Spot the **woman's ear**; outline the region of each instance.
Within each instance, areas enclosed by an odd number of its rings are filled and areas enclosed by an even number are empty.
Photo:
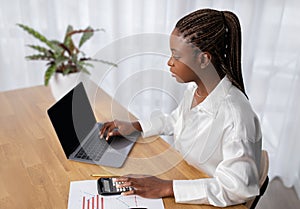
[[[200,53],[199,53],[198,57],[201,70],[202,69],[206,68],[210,63],[211,61],[211,57],[210,53],[206,52],[202,52]]]

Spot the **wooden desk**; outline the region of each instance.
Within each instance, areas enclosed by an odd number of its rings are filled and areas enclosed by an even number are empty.
[[[162,178],[169,179],[191,179],[205,177],[205,174],[195,169],[182,160],[181,156],[160,138],[154,138],[140,139],[134,147],[130,155],[123,168],[119,169],[115,169],[82,163],[75,162],[67,160],[57,139],[53,128],[45,111],[55,102],[49,88],[42,86],[29,88],[5,92],[0,92],[0,195],[0,209],[33,209],[37,208],[62,209],[67,208],[67,205],[70,181],[89,179],[96,179],[89,175],[95,173],[121,175],[131,173],[138,173],[156,175]],[[112,115],[116,115],[121,117],[127,117],[128,113],[116,103],[111,103],[111,98],[100,89],[94,98],[92,103],[98,119],[100,121],[110,120]],[[215,208],[211,206],[193,205],[175,204],[174,198],[164,198],[164,204],[166,209],[203,208]],[[229,207],[233,209],[241,209],[246,207],[241,205]]]

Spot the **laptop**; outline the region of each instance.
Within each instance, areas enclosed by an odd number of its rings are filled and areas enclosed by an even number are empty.
[[[107,141],[99,136],[99,131],[103,124],[97,122],[92,109],[83,84],[82,81],[52,106],[47,111],[48,115],[65,154],[68,159],[81,162],[119,168],[123,165],[136,140],[140,137],[140,132],[135,132],[130,135],[124,136],[113,136]]]

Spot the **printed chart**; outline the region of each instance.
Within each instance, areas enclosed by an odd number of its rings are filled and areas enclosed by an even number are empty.
[[[135,195],[131,196],[123,196],[119,195],[117,196],[111,196],[104,199],[104,207],[107,209],[113,209],[111,208],[118,209],[138,208],[162,208],[160,202],[155,199],[155,200],[141,198],[141,197]]]
[[[104,201],[103,197],[99,195],[95,195],[84,192],[80,192],[82,193],[82,209],[102,209],[104,206]]]
[[[68,209],[123,209],[136,208],[159,209],[164,209],[163,203],[162,199],[149,199],[134,195],[128,196],[115,195],[111,196],[104,196],[98,195],[97,190],[97,180],[87,180],[85,181],[76,181],[70,183],[70,188],[68,204]]]

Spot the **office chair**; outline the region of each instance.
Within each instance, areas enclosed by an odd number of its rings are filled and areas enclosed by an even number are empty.
[[[269,182],[268,174],[269,164],[269,160],[267,151],[263,150],[262,149],[261,157],[261,161],[260,168],[261,166],[260,173],[260,178],[259,182],[260,188],[260,194],[253,199],[246,202],[245,206],[250,209],[255,209],[256,206],[260,198],[262,197],[266,190]]]

